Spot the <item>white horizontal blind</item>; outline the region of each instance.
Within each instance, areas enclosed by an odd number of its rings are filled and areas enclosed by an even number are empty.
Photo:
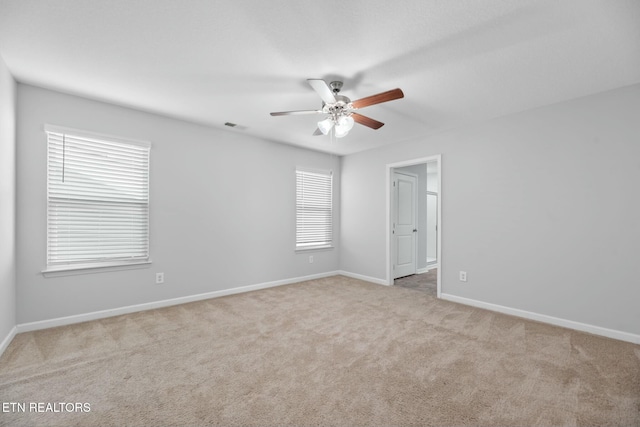
[[[149,260],[149,165],[150,145],[133,144],[59,132],[48,131],[48,199],[47,232],[47,265],[51,266],[121,262],[137,262]]]
[[[296,248],[305,248],[321,246],[330,246],[332,242],[332,175],[331,171],[323,172],[318,172],[296,169]]]

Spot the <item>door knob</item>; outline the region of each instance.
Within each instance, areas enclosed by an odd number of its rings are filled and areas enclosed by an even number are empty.
[[[413,229],[413,232],[417,232],[417,229]]]

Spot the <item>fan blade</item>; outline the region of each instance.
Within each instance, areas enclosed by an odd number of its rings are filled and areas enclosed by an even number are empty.
[[[318,114],[323,112],[322,111],[322,110],[300,110],[296,111],[275,112],[270,113],[271,116],[295,115]]]
[[[312,135],[315,136],[323,135],[322,131],[318,128],[316,128],[316,129]]]
[[[363,108],[368,106],[377,104],[397,99],[405,97],[401,89],[398,88],[384,92],[357,100],[352,102],[353,108]]]
[[[352,113],[351,116],[354,120],[356,122],[362,125],[372,128],[372,129],[376,130],[380,128],[385,124],[383,123],[378,121],[357,113]]]
[[[307,79],[309,84],[319,95],[324,102],[328,104],[332,104],[337,102],[337,101],[332,91],[329,87],[324,80],[318,79]]]

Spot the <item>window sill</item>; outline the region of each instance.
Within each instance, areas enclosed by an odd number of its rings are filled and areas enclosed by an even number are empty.
[[[152,263],[151,259],[147,261],[133,262],[121,262],[101,263],[74,265],[56,266],[47,268],[41,272],[44,277],[56,277],[74,275],[89,274],[105,272],[148,268]]]
[[[322,246],[313,246],[307,247],[295,248],[295,252],[301,252],[316,251],[329,250],[333,250],[335,246],[329,245],[324,245]]]

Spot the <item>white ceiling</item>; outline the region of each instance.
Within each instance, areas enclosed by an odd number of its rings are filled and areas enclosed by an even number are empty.
[[[395,142],[417,138],[488,119],[640,82],[640,0],[407,0],[403,1],[365,0],[0,0],[0,55],[18,81],[260,137],[270,140],[344,155]],[[347,137],[332,142],[328,136],[312,137],[319,116],[271,117],[268,112],[320,108],[320,97],[306,84],[306,78],[344,79],[343,95],[356,99],[398,87],[405,92],[405,98],[359,110],[364,114],[387,124],[378,131],[357,125]],[[238,129],[224,127],[225,122],[238,123]]]

